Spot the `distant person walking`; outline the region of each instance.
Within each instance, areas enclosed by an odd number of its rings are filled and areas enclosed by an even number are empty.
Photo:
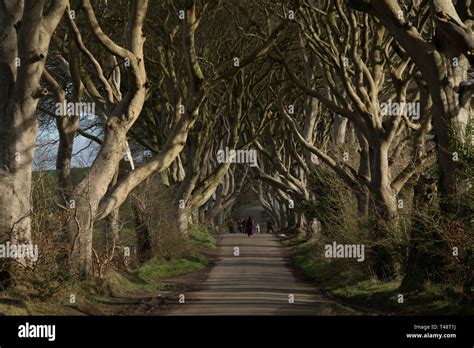
[[[237,229],[239,233],[244,233],[244,222],[243,218],[242,220],[239,219],[238,221],[238,225]]]
[[[246,222],[246,231],[248,235],[248,236],[250,239],[253,235],[253,221],[252,217],[249,217]]]
[[[275,232],[273,228],[273,224],[271,220],[269,220],[271,219],[267,220],[267,233],[270,233],[270,230],[272,233],[276,233]]]
[[[262,233],[261,232],[260,224],[258,222],[256,225],[256,233],[258,234]]]
[[[235,233],[235,221],[231,218],[230,217],[227,223],[227,226],[229,230],[229,233]]]

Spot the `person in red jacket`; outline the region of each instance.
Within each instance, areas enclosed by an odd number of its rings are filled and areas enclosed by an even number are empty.
[[[253,234],[253,221],[252,217],[249,217],[246,222],[246,231],[248,235],[249,238],[251,238]]]

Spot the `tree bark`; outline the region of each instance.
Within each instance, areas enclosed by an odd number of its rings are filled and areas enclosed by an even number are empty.
[[[40,82],[48,52],[51,37],[65,10],[67,1],[57,0],[52,2],[48,12],[44,13],[45,0],[36,1],[4,1],[0,7],[0,197],[0,243],[8,240],[13,244],[32,244],[31,217],[33,213],[31,203],[32,167],[37,131],[36,110],[39,99],[47,94],[47,90],[41,87]],[[30,262],[26,259],[17,259],[19,265],[28,266]]]
[[[369,258],[374,272],[378,279],[383,280],[391,279],[396,276],[394,261],[391,252],[388,247],[387,240],[391,234],[396,232],[398,221],[397,201],[396,196],[391,187],[388,159],[388,146],[382,142],[378,142],[372,149],[371,166],[371,210],[373,227],[372,233],[376,242],[371,249]]]

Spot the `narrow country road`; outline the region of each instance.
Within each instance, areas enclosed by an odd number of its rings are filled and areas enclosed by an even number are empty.
[[[199,290],[185,294],[185,303],[174,305],[167,314],[172,315],[321,315],[325,306],[328,302],[314,286],[296,279],[288,265],[288,261],[283,247],[276,236],[264,233],[249,238],[245,234],[223,234],[219,247],[219,259],[211,271],[206,281],[200,286]]]

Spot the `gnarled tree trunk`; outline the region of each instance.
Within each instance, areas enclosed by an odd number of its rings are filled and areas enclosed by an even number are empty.
[[[63,14],[67,1],[61,0],[53,1],[47,13],[44,12],[45,1],[2,1],[0,8],[0,243],[8,240],[13,244],[32,244],[31,225],[32,208],[31,203],[32,168],[37,132],[36,110],[39,99],[47,94],[47,90],[41,87],[40,82],[48,52],[51,37]],[[30,261],[26,259],[17,259],[18,263],[27,266]]]

